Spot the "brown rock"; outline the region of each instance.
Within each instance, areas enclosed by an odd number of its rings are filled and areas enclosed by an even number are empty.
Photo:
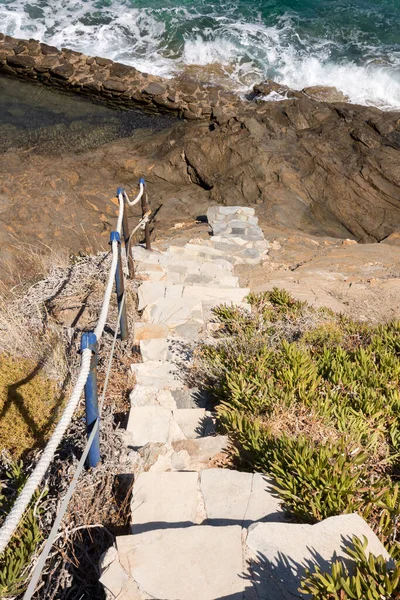
[[[40,43],[40,46],[42,54],[47,55],[57,55],[60,53],[59,49],[55,47],[44,43]]]
[[[178,88],[181,93],[188,96],[193,96],[197,90],[198,88],[198,83],[192,80],[186,79],[180,79]]]
[[[381,241],[382,244],[387,244],[391,245],[400,246],[400,231],[396,231]]]
[[[104,58],[100,57],[95,57],[95,63],[98,65],[103,67],[108,66],[114,64],[112,63],[114,62],[109,59]]]
[[[113,63],[110,69],[110,73],[111,77],[115,78],[124,77],[129,75],[133,75],[135,76],[137,72],[137,70],[127,65],[115,62],[116,63]]]
[[[313,86],[302,89],[303,93],[312,99],[319,102],[328,102],[332,103],[337,102],[348,102],[348,97],[346,96],[335,87],[323,86]]]
[[[30,68],[34,67],[35,63],[35,59],[32,57],[28,55],[23,55],[19,54],[19,55],[12,56],[8,56],[7,59],[7,63],[11,66],[19,69],[20,68]]]
[[[128,85],[124,82],[117,79],[109,79],[103,83],[104,88],[110,91],[121,92],[125,92],[127,89]]]
[[[35,64],[35,69],[36,71],[41,73],[53,68],[57,65],[59,64],[59,60],[57,56],[52,55],[48,55],[43,58],[40,62]]]
[[[291,91],[289,87],[285,85],[276,82],[269,79],[259,84],[256,84],[253,88],[253,93],[257,96],[267,96],[273,92],[290,97],[290,93]]]
[[[91,80],[86,83],[82,84],[84,85],[84,89],[93,92],[99,92],[102,88],[102,83],[98,81]]]
[[[0,61],[4,61],[6,60],[8,56],[13,55],[13,52],[12,52],[8,50],[3,50],[1,47],[0,50]]]
[[[66,63],[65,63],[50,69],[51,74],[55,77],[62,80],[67,80],[72,76],[74,72],[74,68],[72,64]]]
[[[189,120],[194,120],[198,119],[198,115],[190,110],[189,109],[185,109],[183,112],[183,118]]]
[[[169,102],[175,103],[177,100],[177,93],[174,91],[169,91],[167,98]]]
[[[166,88],[160,84],[156,82],[152,82],[142,92],[150,96],[158,96],[163,94],[166,92]]]
[[[216,105],[218,102],[219,98],[219,94],[218,90],[214,89],[210,91],[209,96],[209,100],[211,104],[212,105]]]

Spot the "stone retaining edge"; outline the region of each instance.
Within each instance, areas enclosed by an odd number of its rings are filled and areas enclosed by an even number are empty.
[[[105,58],[88,56],[82,53],[65,48],[60,49],[33,39],[26,40],[14,38],[0,33],[0,73],[16,78],[40,82],[53,87],[98,98],[112,105],[127,109],[140,108],[150,112],[163,113],[171,113],[185,119],[196,120],[221,120],[226,114],[226,120],[234,115],[236,105],[244,103],[238,96],[220,86],[209,86],[183,75],[175,79],[166,79],[140,72],[134,68]]]

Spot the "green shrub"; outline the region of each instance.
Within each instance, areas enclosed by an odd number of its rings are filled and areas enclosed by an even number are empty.
[[[42,504],[43,496],[37,492],[34,497],[30,506],[26,512],[17,529],[4,552],[0,556],[0,598],[14,598],[25,590],[32,558],[42,538],[38,519],[42,511]],[[12,498],[18,496],[26,481],[26,477],[23,472],[22,463],[13,463],[8,466],[6,475],[8,482],[7,487],[12,489]],[[12,501],[10,496],[0,495],[0,517],[5,518],[12,506]]]
[[[400,565],[391,568],[382,556],[376,557],[366,551],[368,541],[365,537],[363,541],[353,536],[352,547],[345,551],[355,564],[354,572],[350,573],[348,568],[343,561],[338,560],[333,563],[329,573],[323,573],[318,566],[313,572],[308,571],[307,575],[301,584],[300,592],[317,600],[400,600]]]
[[[207,384],[216,398],[219,425],[231,436],[243,468],[271,473],[287,509],[301,522],[314,522],[333,515],[357,511],[366,518],[393,555],[397,558],[398,544],[397,524],[400,520],[398,491],[394,480],[400,472],[400,321],[378,326],[360,323],[326,309],[317,310],[295,300],[286,291],[275,289],[270,292],[249,295],[251,313],[230,307],[220,307],[214,312],[221,326],[222,338],[203,348],[200,359],[207,375]]]

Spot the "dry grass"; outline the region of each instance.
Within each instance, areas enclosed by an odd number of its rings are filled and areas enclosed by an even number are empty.
[[[41,374],[41,366],[26,359],[19,359],[3,354],[0,358],[0,448],[9,451],[13,459],[18,459],[28,451],[42,445],[51,432],[63,404],[63,397],[58,398],[57,383]]]
[[[275,406],[272,413],[267,417],[263,417],[262,422],[266,430],[274,437],[286,436],[288,438],[296,438],[300,436],[305,436],[309,439],[317,444],[334,442],[339,440],[340,436],[339,432],[316,412],[313,408],[307,407],[300,403],[294,404],[290,406],[282,403]]]
[[[77,257],[67,266],[52,266],[45,277],[31,284],[21,284],[0,299],[0,441],[15,456],[19,456],[29,449],[41,447],[47,439],[79,366],[79,339],[82,331],[93,329],[97,321],[101,306],[111,258],[109,254],[101,253],[95,256]],[[118,344],[110,388],[114,390],[113,401],[121,413],[127,410],[126,395],[129,384],[129,369],[132,339],[124,344]],[[105,368],[105,358],[111,345],[113,332],[112,327],[107,330],[100,345],[99,373]],[[136,318],[136,301],[133,282],[127,282],[127,304],[131,322]],[[109,317],[110,324],[117,321],[117,308],[114,295],[112,298]]]
[[[68,397],[70,388],[80,363],[78,351],[82,331],[93,329],[98,319],[111,259],[110,254],[103,253],[90,257],[76,257],[69,266],[53,266],[45,277],[30,284],[21,284],[0,299],[0,444],[8,434],[9,448],[17,457],[26,450],[24,465],[28,473],[37,461],[38,449],[45,444],[64,397]],[[61,534],[52,552],[52,558],[35,597],[53,599],[88,598],[104,598],[104,593],[99,582],[98,562],[101,554],[112,544],[114,535],[127,533],[130,505],[130,480],[123,475],[133,470],[126,464],[125,447],[117,428],[125,421],[129,405],[129,392],[134,382],[130,368],[135,359],[132,334],[126,342],[117,342],[105,402],[101,430],[101,463],[96,469],[83,472],[63,523]],[[49,489],[41,525],[45,538],[56,513],[60,498],[64,495],[86,440],[84,412],[80,406],[52,464],[47,484]],[[99,347],[98,382],[101,395],[118,313],[116,302],[113,294],[106,328]],[[126,281],[126,299],[130,329],[133,335],[133,322],[137,320],[135,282]],[[2,414],[1,409],[10,397],[14,405]],[[46,420],[44,407],[51,412]]]

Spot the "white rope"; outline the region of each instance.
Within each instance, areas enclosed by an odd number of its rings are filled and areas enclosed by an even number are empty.
[[[150,218],[151,212],[149,212],[140,220],[138,224],[133,230],[130,234],[128,239],[128,243],[129,243],[132,237],[141,227],[143,230],[146,224],[149,220]]]
[[[86,445],[73,477],[66,493],[63,499],[59,510],[43,550],[35,567],[28,587],[24,595],[23,600],[31,600],[51,549],[56,539],[63,518],[68,507],[69,502],[75,489],[80,475],[83,469],[89,451],[100,425],[100,420],[107,390],[109,381],[117,337],[123,309],[126,297],[125,292],[121,302],[114,335],[109,357],[108,365],[102,395],[99,404],[99,417],[94,424]]]
[[[118,263],[118,243],[115,239],[112,243],[112,259],[107,285],[104,296],[101,310],[98,323],[94,331],[95,336],[96,334],[97,341],[99,341],[103,333],[107,318],[110,300],[113,289],[115,275]]]
[[[72,419],[73,414],[79,401],[88,377],[92,352],[90,349],[85,349],[82,353],[81,365],[79,374],[72,393],[63,414],[38,463],[29,478],[0,529],[0,554],[4,551],[11,537],[17,528],[22,517],[33,495],[43,478],[55,454],[59,444]],[[106,323],[118,260],[118,240],[113,240],[112,245],[112,260],[107,284],[98,323],[94,331],[98,342],[101,338]],[[117,227],[118,234],[122,228],[123,208],[123,200],[120,199],[119,213]]]
[[[119,201],[119,211],[116,230],[121,236],[122,229],[122,225],[124,212],[124,198],[122,193],[119,193],[118,197]]]
[[[18,526],[30,502],[33,495],[47,471],[65,432],[71,421],[75,410],[78,404],[89,374],[92,351],[87,347],[82,352],[80,371],[71,395],[61,418],[54,431],[35,468],[31,474],[0,529],[0,555],[4,550]],[[112,260],[98,323],[94,331],[98,342],[103,333],[107,318],[109,307],[118,261],[119,248],[116,238],[112,243]],[[140,182],[140,192],[134,201],[130,202],[126,194],[119,193],[119,212],[117,224],[117,232],[121,235],[124,206],[124,196],[130,207],[138,202],[143,195],[144,185]],[[90,446],[89,441],[91,442],[99,425],[97,421],[91,433],[85,452],[85,458]],[[135,229],[133,233],[148,220],[150,212],[141,221]],[[119,318],[119,322],[123,304],[121,303]],[[78,473],[76,473],[73,481],[77,480]],[[79,464],[84,463],[84,456]],[[108,382],[109,372],[106,377]],[[115,345],[114,339],[113,351]],[[110,365],[112,360],[111,354]]]
[[[144,192],[144,184],[141,182],[140,181],[139,188],[139,192],[135,199],[131,201],[125,191],[123,192],[127,203],[130,207],[132,207],[138,203],[142,197]]]
[[[0,529],[0,554],[4,551],[11,537],[18,526],[21,519],[35,491],[41,482],[56,452],[58,446],[65,432],[69,425],[82,393],[89,373],[92,354],[91,349],[85,349],[82,353],[82,357],[80,371],[71,396],[66,406],[63,414],[37,464],[34,470],[28,479],[24,487]]]

